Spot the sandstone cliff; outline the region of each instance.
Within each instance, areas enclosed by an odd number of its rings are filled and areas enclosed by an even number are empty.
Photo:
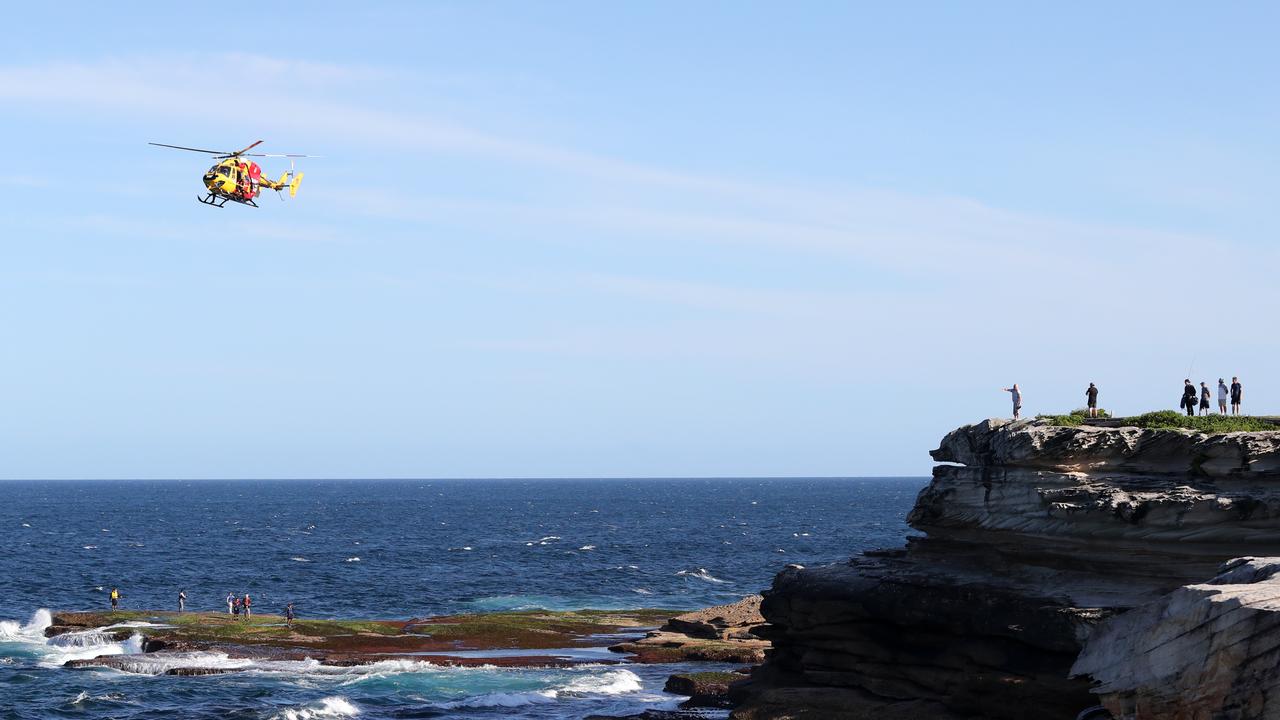
[[[1162,643],[1160,602],[1191,612],[1192,600],[1170,601],[1169,592],[1214,577],[1223,562],[1242,555],[1280,555],[1280,431],[1209,436],[1186,431],[1052,426],[1036,421],[988,421],[952,431],[932,454],[938,465],[907,519],[923,535],[910,538],[905,549],[868,553],[841,565],[786,571],[776,578],[761,607],[768,625],[756,631],[774,642],[768,661],[737,694],[743,702],[733,716],[742,720],[794,718],[1009,718],[1071,718],[1102,701],[1119,718],[1265,718],[1277,714],[1215,714],[1215,704],[1235,702],[1240,688],[1204,701],[1204,714],[1163,715],[1182,699],[1177,688],[1161,694],[1150,688],[1171,676],[1127,665],[1116,655],[1086,653],[1071,678],[1072,665],[1100,624],[1108,627],[1106,646],[1138,653]],[[1207,611],[1184,622],[1215,628]],[[1180,676],[1185,687],[1196,683],[1189,669]],[[1199,646],[1203,660],[1211,640]],[[1231,593],[1218,587],[1213,597]]]

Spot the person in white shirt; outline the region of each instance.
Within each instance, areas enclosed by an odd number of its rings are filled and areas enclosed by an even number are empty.
[[[1010,392],[1013,406],[1013,418],[1015,421],[1020,419],[1020,410],[1022,406],[1022,396],[1018,384],[1014,383],[1012,387],[1003,389],[1006,392]]]
[[[1220,415],[1226,415],[1229,396],[1229,389],[1223,378],[1218,379],[1217,397],[1219,410]]]

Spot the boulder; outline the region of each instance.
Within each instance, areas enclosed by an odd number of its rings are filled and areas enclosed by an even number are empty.
[[[734,603],[716,606],[680,615],[670,619],[663,629],[673,632],[686,634],[692,637],[711,639],[750,639],[751,630],[765,623],[760,611],[762,595],[751,595]]]
[[[689,700],[681,705],[686,708],[703,707],[730,707],[728,695],[730,685],[743,679],[742,674],[726,672],[700,672],[698,673],[684,673],[671,675],[665,683],[664,691],[672,694],[688,696]]]

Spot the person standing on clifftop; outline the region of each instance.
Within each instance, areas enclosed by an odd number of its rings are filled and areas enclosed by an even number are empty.
[[[1229,390],[1222,378],[1219,378],[1218,383],[1218,392],[1217,390],[1219,413],[1222,415],[1226,415],[1229,395]]]
[[[185,590],[180,590],[178,597],[178,612],[185,612],[185,603],[186,599]]]
[[[1200,411],[1199,415],[1209,415],[1210,403],[1211,392],[1206,383],[1202,380],[1201,384],[1199,409]]]
[[[1011,393],[1013,408],[1013,418],[1015,421],[1020,419],[1020,412],[1022,405],[1022,396],[1018,384],[1014,383],[1012,387],[1003,389],[1006,392]]]
[[[1098,418],[1097,405],[1098,389],[1092,381],[1086,391],[1088,414],[1089,418]]]
[[[1240,408],[1242,397],[1242,385],[1239,381],[1238,377],[1233,376],[1233,381],[1230,387],[1231,406],[1233,415],[1238,415],[1240,412]]]
[[[1184,379],[1184,389],[1180,405],[1186,412],[1187,416],[1194,416],[1196,409],[1196,399],[1197,393],[1195,387],[1189,379]]]

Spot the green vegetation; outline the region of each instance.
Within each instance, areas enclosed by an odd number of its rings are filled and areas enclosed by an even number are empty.
[[[1188,429],[1211,434],[1235,432],[1280,431],[1280,425],[1271,419],[1249,416],[1216,415],[1190,416],[1174,411],[1166,410],[1148,413],[1132,418],[1126,418],[1126,424],[1132,424],[1138,427],[1148,429]]]
[[[696,683],[705,684],[722,683],[726,685],[736,681],[744,679],[746,676],[737,673],[721,671],[704,671],[700,672],[681,673],[676,676],[686,678]]]
[[[585,610],[581,611],[523,611],[484,613],[436,618],[406,628],[409,632],[429,636],[433,639],[451,641],[467,647],[517,647],[530,648],[563,646],[566,640],[595,634],[612,632],[631,627],[657,627],[680,611],[664,610],[612,611]]]
[[[1210,434],[1220,434],[1237,432],[1280,431],[1280,422],[1272,418],[1249,416],[1218,415],[1188,416],[1179,412],[1168,410],[1163,410],[1140,415],[1113,419],[1117,424],[1145,429],[1184,429]],[[1077,410],[1068,415],[1040,415],[1036,418],[1052,425],[1072,427],[1084,424],[1086,418],[1082,411]]]
[[[1088,419],[1088,410],[1084,408],[1078,408],[1065,415],[1037,415],[1037,419],[1047,421],[1052,425],[1073,427],[1081,425]],[[1097,412],[1098,419],[1110,419],[1111,415],[1104,409],[1099,408]]]
[[[571,646],[590,635],[615,633],[633,628],[658,626],[682,611],[658,609],[615,611],[589,610],[573,611],[514,611],[439,617],[409,621],[297,619],[290,628],[280,615],[255,615],[250,619],[219,612],[192,612],[184,613],[144,611],[57,613],[53,625],[69,628],[98,627],[129,621],[146,621],[171,626],[142,629],[148,639],[181,643],[300,647],[357,652],[399,652],[421,650],[521,648],[550,648]]]

